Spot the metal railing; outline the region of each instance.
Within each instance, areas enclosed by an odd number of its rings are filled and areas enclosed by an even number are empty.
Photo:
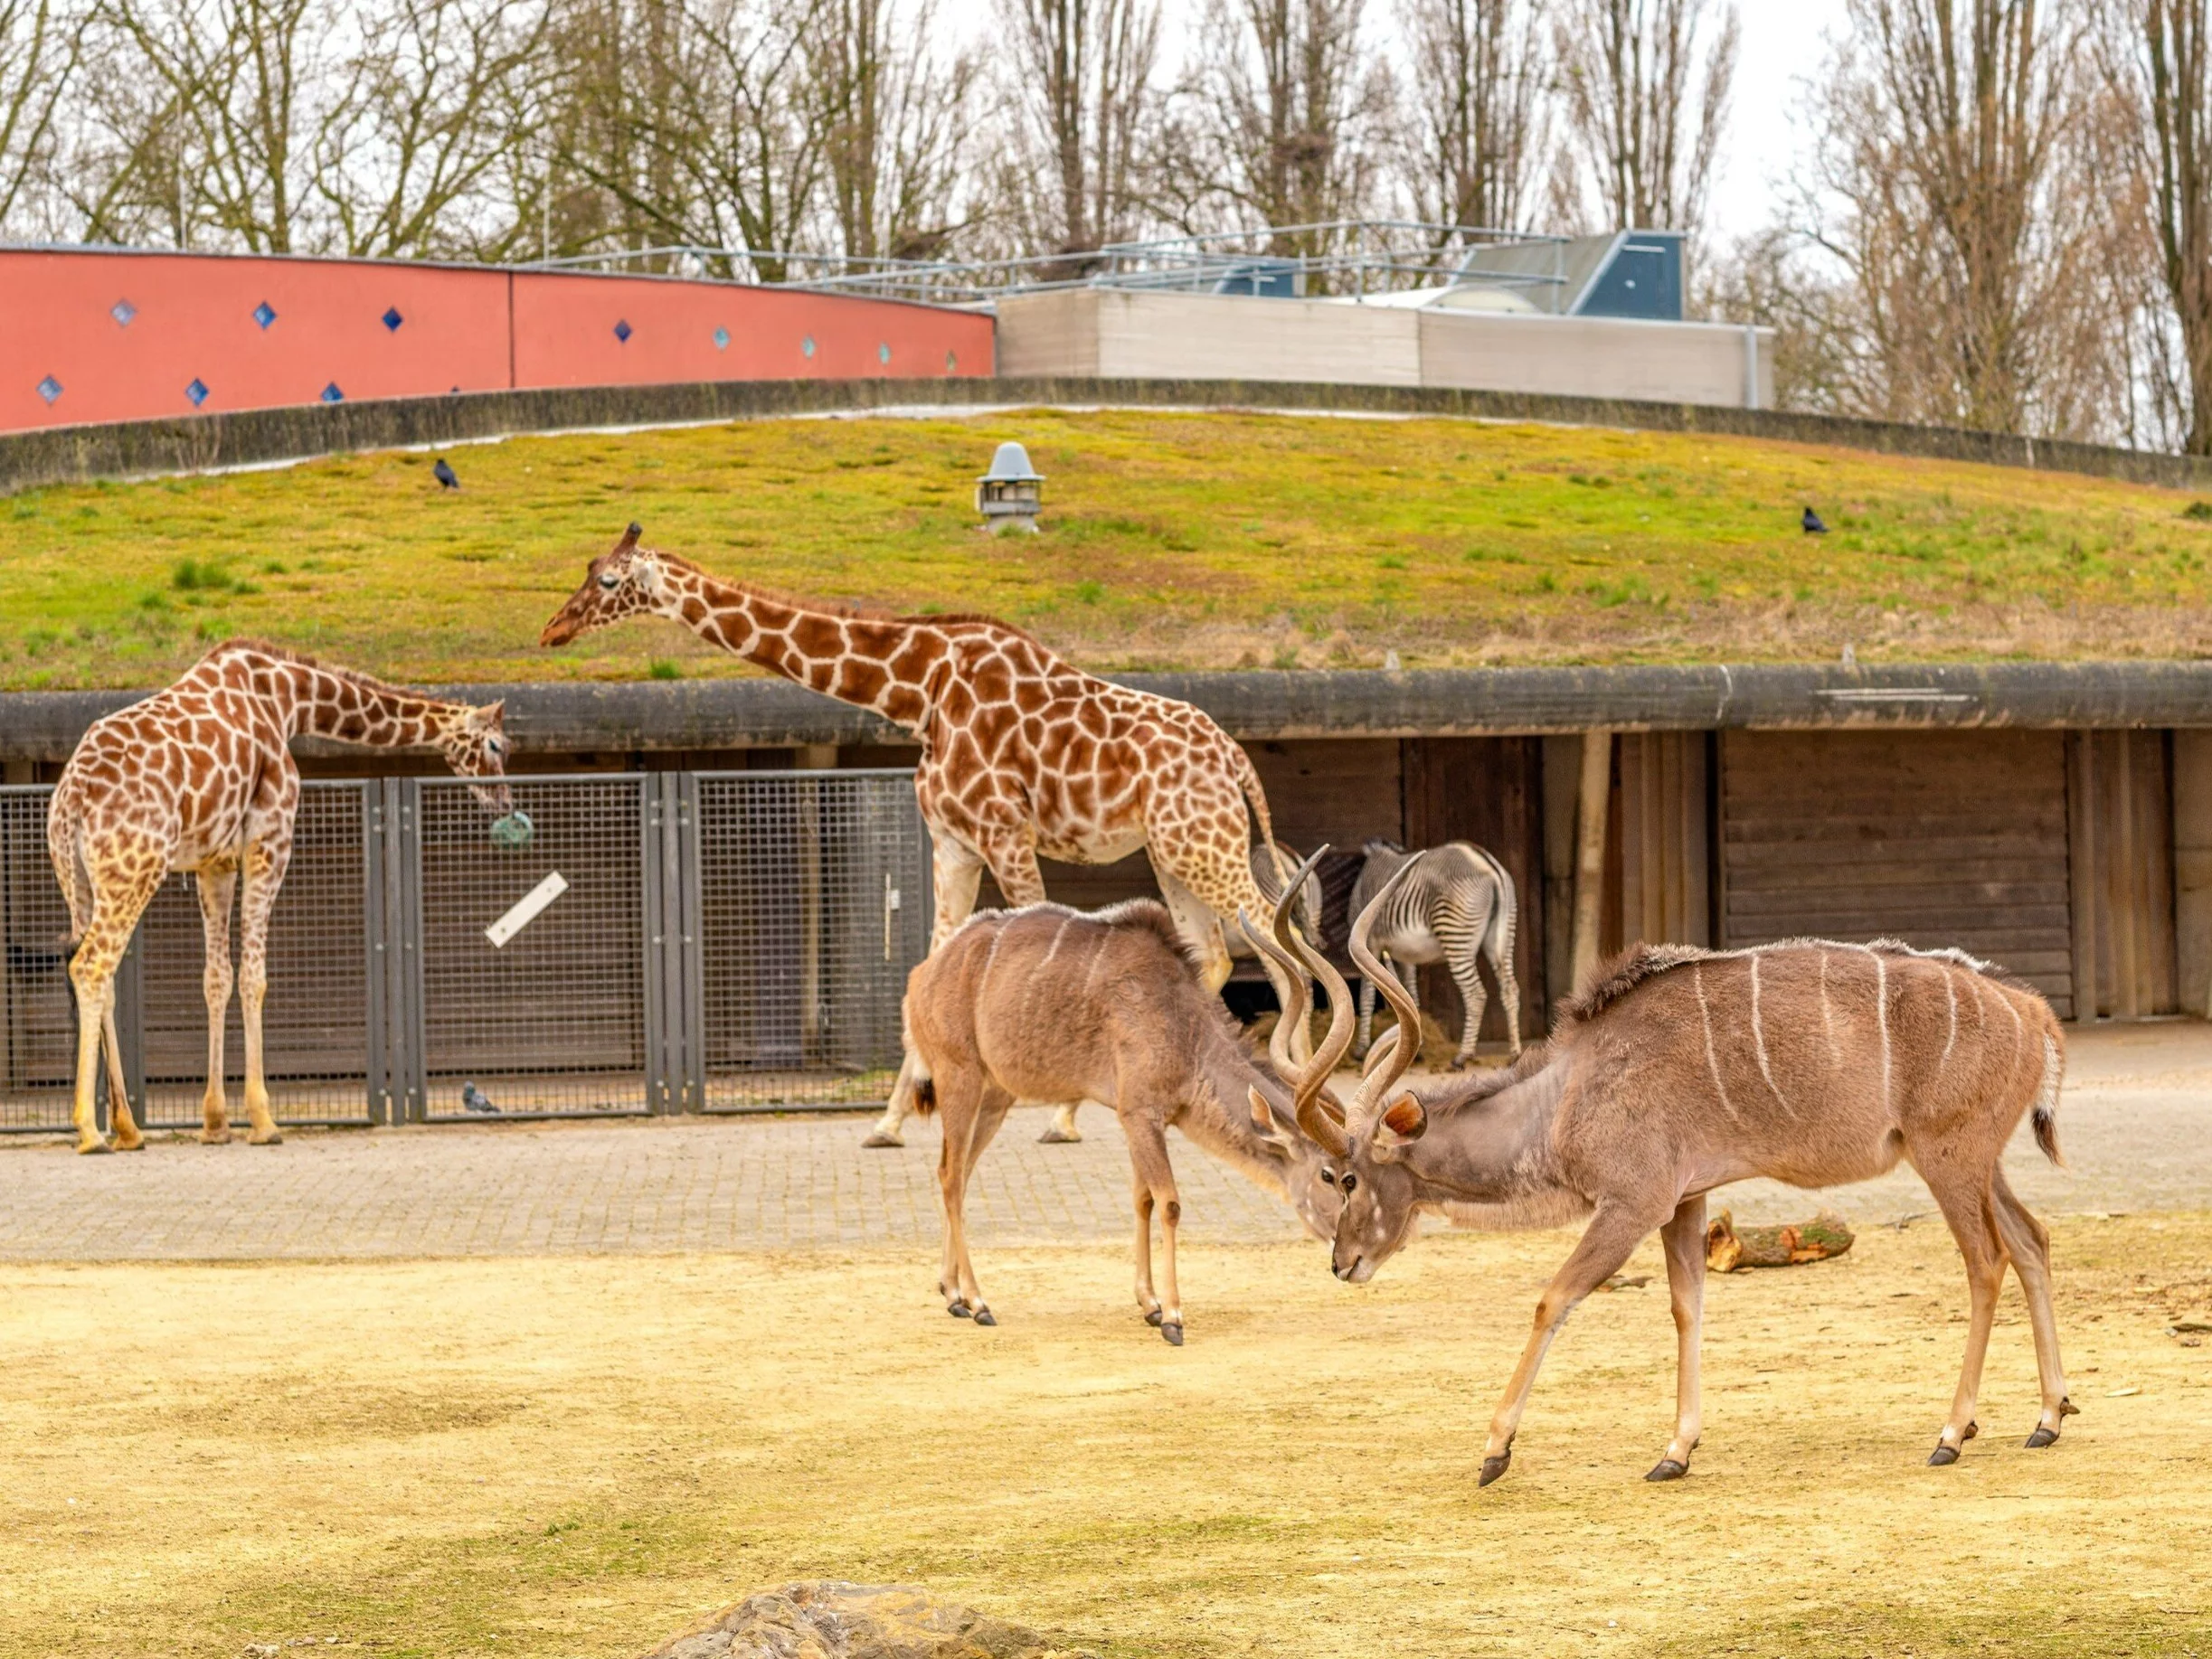
[[[1564,238],[1407,220],[1344,220],[1108,243],[1094,250],[963,260],[846,255],[808,250],[725,248],[678,243],[591,252],[536,261],[521,269],[625,270],[976,306],[1012,295],[1086,287],[1196,292],[1353,297],[1436,287],[1482,287],[1510,292],[1555,289],[1567,282]],[[1473,264],[1479,255],[1508,248],[1539,250],[1518,269],[1483,269]]]
[[[512,780],[515,802],[535,827],[525,846],[495,844],[485,812],[460,781],[440,778],[307,783],[291,863],[271,919],[265,1034],[272,1105],[283,1123],[364,1124],[873,1106],[883,1098],[900,1060],[899,1007],[907,973],[926,949],[930,923],[928,845],[905,770],[534,776]],[[68,910],[45,851],[46,787],[0,788],[0,1131],[55,1131],[68,1126],[75,1049],[75,997],[67,975]],[[190,876],[174,875],[149,907],[118,976],[118,1023],[130,1094],[151,1126],[197,1126],[206,1065],[203,923]],[[555,876],[560,892],[500,945],[487,931]],[[224,1052],[230,1109],[240,1113],[243,1049],[234,996]]]

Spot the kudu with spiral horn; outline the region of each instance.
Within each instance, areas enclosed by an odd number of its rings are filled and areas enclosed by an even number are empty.
[[[940,1287],[950,1313],[988,1325],[997,1322],[977,1282],[963,1226],[966,1189],[978,1161],[1016,1099],[1098,1101],[1115,1111],[1131,1152],[1137,1300],[1146,1318],[1177,1346],[1185,1336],[1175,1254],[1181,1207],[1165,1137],[1171,1124],[1221,1161],[1288,1200],[1317,1239],[1334,1232],[1336,1197],[1315,1178],[1323,1155],[1295,1128],[1344,1045],[1301,1057],[1286,1020],[1270,1042],[1272,1070],[1258,1062],[1201,975],[1166,908],[1140,900],[1088,914],[1049,904],[974,915],[911,973],[904,1004],[907,1046],[921,1068],[916,1109],[940,1115],[943,1137],[939,1173],[945,1227]],[[1156,1215],[1161,1223],[1161,1268],[1155,1292],[1150,1229]],[[1292,891],[1312,873],[1318,853],[1297,872]]]
[[[1909,1158],[1940,1204],[1967,1268],[1971,1306],[1961,1375],[1930,1464],[1951,1465],[1977,1431],[1975,1404],[1999,1288],[2009,1264],[2028,1300],[2040,1382],[2040,1417],[2028,1446],[2051,1445],[2070,1413],[2052,1303],[2048,1233],[2009,1187],[1999,1155],[2024,1117],[2047,1156],[2058,1162],[2055,1117],[2064,1062],[2060,1026],[2035,990],[1960,951],[1801,940],[1730,952],[1639,945],[1613,961],[1563,1011],[1552,1038],[1508,1070],[1425,1092],[1394,1091],[1404,1056],[1368,1074],[1341,1136],[1313,1134],[1328,1154],[1320,1176],[1340,1197],[1333,1263],[1338,1277],[1362,1283],[1406,1240],[1421,1209],[1447,1208],[1455,1221],[1505,1227],[1553,1225],[1586,1215],[1588,1230],[1539,1298],[1532,1333],[1491,1423],[1479,1484],[1505,1474],[1520,1417],[1546,1350],[1575,1304],[1613,1275],[1654,1229],[1663,1240],[1678,1338],[1678,1409],[1674,1434],[1650,1480],[1684,1476],[1702,1428],[1699,1365],[1706,1192],[1755,1175],[1811,1189],[1871,1179]],[[1410,1025],[1412,1000],[1367,947],[1367,914],[1353,928],[1352,956]]]

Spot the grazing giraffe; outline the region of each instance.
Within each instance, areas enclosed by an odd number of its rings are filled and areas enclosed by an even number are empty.
[[[114,1018],[114,975],[141,914],[170,872],[195,873],[206,945],[203,985],[211,1031],[202,1141],[227,1142],[223,1066],[224,1017],[231,992],[230,919],[233,891],[241,891],[241,947],[238,975],[246,1053],[245,1101],[253,1145],[280,1142],[262,1073],[262,1021],[268,922],[290,853],[300,783],[288,740],[306,733],[379,748],[437,747],[460,776],[502,778],[506,748],[501,703],[477,708],[436,701],[259,643],[232,640],[215,647],[166,689],[94,722],[74,749],[49,803],[48,850],[70,908],[80,1028],[73,1116],[80,1154],[137,1149],[144,1142],[129,1108]],[[97,1132],[93,1090],[104,1037],[116,1136],[112,1145]],[[512,810],[505,782],[475,791],[489,811]]]
[[[1207,715],[1187,703],[1116,685],[1076,669],[1024,631],[984,616],[891,617],[803,605],[710,575],[687,561],[643,548],[634,523],[542,631],[541,645],[561,646],[588,631],[643,612],[679,620],[707,641],[815,691],[875,712],[922,740],[915,793],[931,843],[935,910],[932,953],[970,916],[986,867],[1011,908],[1045,900],[1038,858],[1106,864],[1145,848],[1178,932],[1190,943],[1206,988],[1217,992],[1232,970],[1222,926],[1243,910],[1267,924],[1274,912],[1250,868],[1253,819],[1263,845],[1274,843],[1264,792],[1247,756]],[[868,1145],[895,1147],[913,1096],[911,1054]],[[1045,1140],[1076,1140],[1073,1103],[1063,1103]]]

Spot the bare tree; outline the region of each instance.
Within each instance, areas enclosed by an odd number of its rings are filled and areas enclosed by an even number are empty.
[[[160,189],[172,184],[183,200],[177,214],[180,243],[200,224],[225,243],[254,251],[286,253],[307,247],[302,209],[310,195],[316,94],[324,82],[324,51],[337,33],[336,18],[320,10],[317,0],[104,0],[98,17],[112,36],[109,67],[135,81],[115,108],[146,118],[137,130],[117,132],[120,161],[101,196],[109,212],[158,201]],[[104,235],[109,227],[96,220],[88,233]]]
[[[1608,227],[1700,231],[1726,113],[1739,38],[1739,16],[1731,0],[1568,0],[1555,33],[1570,133],[1599,215]]]
[[[861,258],[926,259],[941,253],[964,224],[958,217],[964,156],[978,81],[978,62],[966,52],[941,53],[934,0],[827,0],[811,32],[809,71],[810,106],[825,147],[831,221],[843,252]]]
[[[534,68],[548,30],[548,13],[534,0],[387,0],[390,10],[359,14],[360,44],[340,71],[334,109],[317,136],[312,188],[335,222],[334,247],[347,253],[375,257],[496,256],[512,248],[524,228],[517,214],[486,203],[501,181],[503,161],[529,142],[528,122],[538,108]]]
[[[2030,0],[1850,0],[1851,38],[1828,75],[1819,189],[1826,203],[1811,214],[1819,239],[1848,274],[1867,362],[1866,394],[1873,412],[1904,419],[2085,436],[2111,416],[2111,355],[2094,314],[2103,304],[2110,247],[2085,171],[2095,155],[2075,125],[2100,115],[2081,99],[2080,14],[2068,7],[2053,14]]]
[[[1196,68],[1178,92],[1177,116],[1164,141],[1163,205],[1186,229],[1215,228],[1225,215],[1253,225],[1318,224],[1355,216],[1370,205],[1380,184],[1383,139],[1394,98],[1386,66],[1371,52],[1363,32],[1363,0],[1208,0]],[[1319,252],[1328,238],[1318,233],[1278,239],[1275,252]]]
[[[2141,365],[2180,417],[2186,453],[2212,455],[2212,52],[2208,52],[2207,0],[2113,0],[2101,8],[2099,52],[2106,85],[2116,99],[2110,131],[2132,134],[2138,158],[2150,253],[2170,320],[2171,351],[2162,329],[2136,335],[2151,360]]]
[[[1403,172],[1418,217],[1437,223],[1481,228],[1523,229],[1535,170],[1544,158],[1551,64],[1546,31],[1546,0],[1403,0],[1400,17],[1412,63],[1409,105],[1401,137]]]
[[[1140,204],[1139,149],[1153,110],[1160,27],[1158,0],[999,0],[998,12],[1007,52],[1004,61],[1013,84],[1005,90],[1016,143],[1005,198],[1026,240],[1060,251],[1082,251],[1132,235]]]
[[[75,90],[85,23],[80,14],[58,10],[52,0],[0,0],[0,230],[14,231],[28,197],[43,184],[53,156],[57,117],[66,99]]]

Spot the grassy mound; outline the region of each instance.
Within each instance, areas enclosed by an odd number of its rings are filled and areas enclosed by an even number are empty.
[[[0,688],[156,683],[224,635],[252,633],[393,675],[423,680],[704,675],[750,672],[670,625],[642,621],[555,654],[536,648],[538,627],[629,518],[644,522],[648,543],[795,594],[912,609],[987,609],[1026,625],[1091,667],[1372,666],[1394,649],[1404,664],[1828,659],[1849,641],[1862,658],[2194,655],[2212,643],[2212,510],[2169,491],[2068,476],[1725,438],[1425,420],[1224,414],[1025,411],[969,419],[794,420],[643,433],[520,439],[451,451],[463,487],[440,492],[428,455],[383,453],[221,476],[42,489],[0,504],[8,580],[0,585]],[[999,438],[1021,438],[1048,480],[1045,534],[988,539],[973,529],[971,483]],[[1818,539],[1798,528],[1808,504],[1834,528]]]

